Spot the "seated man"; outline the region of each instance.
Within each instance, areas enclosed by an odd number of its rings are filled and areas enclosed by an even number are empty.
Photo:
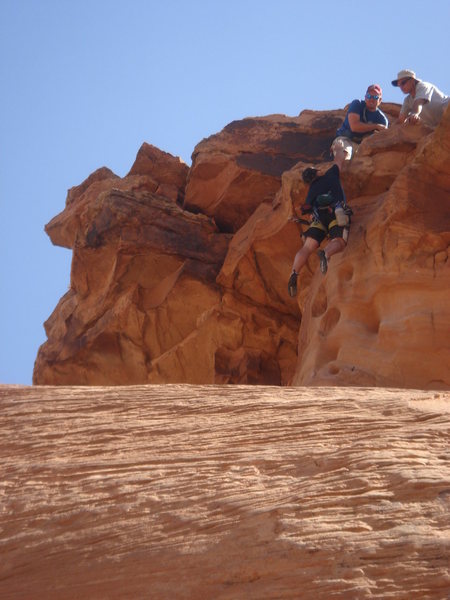
[[[348,152],[342,143],[337,143],[335,150],[335,164],[322,175],[319,175],[317,169],[309,167],[302,172],[303,182],[311,184],[302,209],[302,214],[311,214],[309,228],[304,232],[303,237],[304,242],[302,248],[296,253],[293,264],[293,269],[288,284],[289,296],[294,297],[297,293],[297,278],[301,269],[306,263],[312,252],[318,249],[322,241],[328,236],[330,240],[324,250],[317,251],[320,261],[320,269],[324,275],[327,271],[329,257],[345,249],[349,231],[349,210],[346,206],[344,193],[340,181],[340,170]]]
[[[408,70],[403,70],[398,73],[397,78],[392,81],[392,85],[400,88],[403,93],[407,95],[403,102],[398,121],[401,123],[405,122],[414,124],[420,121],[431,127],[435,127],[441,120],[443,113],[449,102],[450,97],[444,94],[437,87],[430,83],[419,80],[416,76],[415,72]]]
[[[379,131],[387,128],[389,124],[386,115],[379,109],[382,99],[382,90],[380,86],[375,83],[369,86],[365,95],[365,100],[360,101],[356,99],[352,101],[349,107],[344,121],[342,125],[337,131],[337,137],[333,142],[331,149],[334,155],[335,144],[339,141],[344,144],[347,151],[348,151],[347,160],[350,160],[353,154],[357,149],[363,138],[371,134],[375,131]]]

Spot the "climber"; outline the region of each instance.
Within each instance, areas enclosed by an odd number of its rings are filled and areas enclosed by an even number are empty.
[[[421,122],[431,127],[436,127],[441,119],[445,109],[449,103],[450,97],[441,92],[437,87],[430,83],[422,81],[416,77],[415,71],[405,69],[399,72],[396,79],[392,81],[392,85],[400,88],[403,93],[407,95],[403,102],[398,121],[401,123],[407,123],[414,124]]]
[[[310,215],[307,229],[303,234],[304,244],[295,256],[292,271],[288,284],[289,296],[294,297],[297,293],[297,278],[301,269],[306,263],[310,255],[317,250],[324,239],[329,235],[330,240],[323,250],[319,248],[317,252],[320,262],[320,269],[323,274],[327,273],[328,263],[331,256],[344,250],[348,239],[351,209],[346,205],[345,197],[340,180],[340,172],[343,162],[348,159],[349,150],[343,141],[338,141],[335,146],[334,165],[321,176],[316,168],[309,167],[304,170],[302,174],[303,181],[310,185],[305,201],[301,208],[302,215]],[[306,222],[302,219],[291,218],[295,221]]]
[[[331,146],[331,150],[333,154],[337,143],[343,143],[345,148],[348,150],[346,160],[350,160],[356,151],[363,138],[371,134],[376,131],[385,130],[389,125],[388,120],[384,113],[379,109],[382,99],[382,90],[380,86],[376,84],[371,84],[367,89],[365,96],[365,100],[353,100],[349,106],[346,116],[342,125],[336,132],[336,137]]]

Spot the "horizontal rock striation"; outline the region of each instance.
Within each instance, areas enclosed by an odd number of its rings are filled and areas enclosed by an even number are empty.
[[[40,387],[0,386],[0,459],[2,465],[0,527],[0,597],[5,600],[73,600],[81,598],[221,599],[384,600],[444,600],[449,594],[450,516],[450,398],[449,393],[367,388],[154,385],[122,387]]]

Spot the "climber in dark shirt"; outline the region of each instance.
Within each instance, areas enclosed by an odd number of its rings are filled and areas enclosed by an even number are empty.
[[[297,293],[297,278],[301,269],[306,263],[309,257],[320,245],[325,238],[329,236],[330,240],[323,250],[319,248],[317,252],[320,262],[320,269],[323,274],[327,273],[328,261],[331,256],[344,250],[347,242],[349,230],[349,210],[346,205],[344,192],[340,180],[340,170],[344,161],[347,157],[347,151],[343,145],[338,145],[335,152],[334,165],[323,174],[319,175],[317,169],[310,167],[303,171],[302,176],[304,182],[310,184],[309,190],[304,203],[301,208],[303,215],[310,215],[309,225],[307,230],[303,233],[304,244],[295,256],[291,275],[289,279],[288,288],[289,296],[294,297]]]
[[[303,178],[306,183],[312,179],[308,193],[302,208],[303,213],[310,212],[316,199],[320,196],[330,193],[335,202],[344,203],[345,199],[344,194],[340,180],[340,173],[338,165],[335,163],[332,167],[325,172],[322,176],[317,176],[317,170],[314,168],[309,168],[304,171]]]

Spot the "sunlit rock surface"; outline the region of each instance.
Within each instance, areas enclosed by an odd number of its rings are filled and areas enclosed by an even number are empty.
[[[185,207],[214,217],[219,227],[225,231],[237,231],[263,202],[272,202],[281,184],[281,175],[302,159],[316,163],[330,157],[330,142],[344,117],[344,111],[306,111],[296,118],[274,115],[258,118],[249,118],[232,122],[219,133],[206,139],[196,146],[186,188]]]
[[[290,220],[307,193],[300,174],[308,163],[328,168],[330,142],[346,111],[331,111],[304,111],[297,118],[277,115],[235,121],[219,133],[199,143],[194,152],[192,167],[146,143],[142,146],[128,176],[120,178],[104,167],[69,192],[65,209],[45,227],[53,243],[74,249],[70,288],[46,323],[47,342],[38,351],[33,380],[35,384],[75,384],[210,383],[294,385],[361,385],[435,389],[450,388],[450,260],[450,111],[434,131],[423,126],[395,125],[364,140],[351,164],[346,164],[341,177],[348,200],[354,211],[349,243],[345,252],[332,258],[325,278],[317,269],[317,257],[313,255],[299,277],[299,297],[291,299],[286,289],[294,255],[301,243],[299,226]],[[392,123],[398,113],[399,105],[383,105]]]
[[[450,393],[385,389],[170,385],[118,387],[40,387],[0,386],[0,498],[0,596],[2,600],[149,599],[218,599],[387,600],[445,600],[450,590],[449,564],[450,548]]]

